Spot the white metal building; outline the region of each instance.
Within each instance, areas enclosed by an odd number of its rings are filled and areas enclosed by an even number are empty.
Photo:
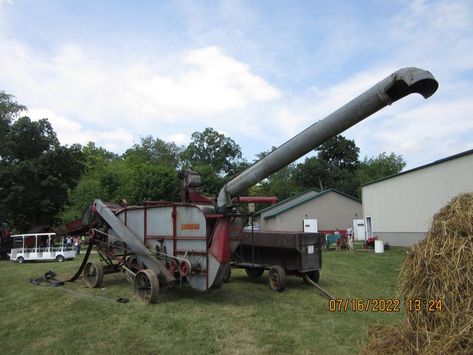
[[[363,214],[365,216],[366,232],[368,236],[377,236],[382,240],[392,245],[403,246],[411,245],[418,241],[423,239],[430,226],[434,214],[454,197],[461,193],[473,191],[473,150],[469,150],[402,173],[366,184],[362,188]]]
[[[353,226],[353,220],[357,220],[362,218],[362,208],[361,203],[358,199],[333,189],[330,189],[320,192],[316,190],[309,190],[289,198],[274,205],[260,211],[257,215],[257,220],[263,230],[294,231],[304,231],[304,220],[309,220],[316,221],[316,230],[321,231],[336,230],[334,229],[344,230]]]

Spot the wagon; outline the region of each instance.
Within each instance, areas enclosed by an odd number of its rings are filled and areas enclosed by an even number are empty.
[[[258,278],[263,275],[265,270],[269,270],[268,277],[269,286],[272,290],[279,291],[284,291],[286,284],[286,275],[294,275],[304,277],[309,277],[313,282],[318,282],[320,277],[320,271],[322,267],[322,247],[325,241],[325,235],[320,233],[286,232],[264,231],[242,232],[239,247],[232,253],[232,266],[235,268],[243,268],[249,277],[254,278]]]

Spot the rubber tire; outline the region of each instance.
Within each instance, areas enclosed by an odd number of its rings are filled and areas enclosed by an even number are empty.
[[[245,270],[248,276],[254,279],[257,279],[262,276],[265,270],[262,268],[246,268]]]
[[[17,258],[18,263],[20,263],[20,264],[25,262],[24,257],[21,256]]]
[[[157,275],[154,271],[149,269],[145,269],[140,271],[136,274],[133,286],[135,295],[140,302],[151,304],[157,302],[159,294],[159,283]]]
[[[65,260],[64,256],[60,255],[59,254],[56,258],[57,261],[59,262],[63,262]]]
[[[104,270],[103,266],[100,262],[96,261],[92,261],[94,262],[89,262],[85,265],[83,273],[83,277],[84,283],[88,288],[95,288],[99,287],[102,283],[104,275]],[[96,276],[92,279],[87,276],[89,272],[89,268],[93,268],[95,275]]]
[[[309,278],[316,283],[318,283],[320,279],[320,270],[313,270],[315,271],[308,272],[306,273]]]
[[[274,265],[269,271],[268,277],[268,281],[270,289],[275,290],[273,291],[281,292],[285,289],[286,285],[286,274],[284,270],[281,266],[277,265]]]

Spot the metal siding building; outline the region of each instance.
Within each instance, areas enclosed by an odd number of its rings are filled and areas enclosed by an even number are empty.
[[[363,211],[368,229],[368,219],[371,219],[372,234],[377,236],[382,240],[393,245],[407,246],[423,239],[428,230],[433,216],[438,210],[449,202],[452,198],[461,193],[473,191],[473,149],[465,152],[377,181],[362,186]]]
[[[324,230],[345,229],[352,226],[353,219],[362,218],[362,209],[361,202],[350,196],[332,189],[321,192],[313,190],[307,191],[301,194],[297,195],[265,209],[259,212],[259,221],[262,230],[293,231],[303,231],[303,219],[317,219],[318,223],[318,230]]]

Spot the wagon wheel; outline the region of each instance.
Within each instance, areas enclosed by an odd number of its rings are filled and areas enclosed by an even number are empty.
[[[281,292],[285,289],[286,283],[286,274],[284,270],[281,266],[278,265],[274,265],[269,271],[268,279],[270,288],[275,291]]]
[[[255,279],[259,278],[264,272],[264,269],[262,268],[246,268],[245,270],[248,276]]]
[[[85,265],[83,273],[83,277],[85,285],[90,288],[95,288],[100,286],[103,280],[104,273],[104,269],[102,264],[99,262],[95,261],[93,262],[89,262]]]
[[[318,283],[320,278],[320,270],[313,270],[315,271],[307,272],[306,274],[310,279],[316,283]],[[303,281],[307,283],[305,280]]]
[[[135,277],[134,282],[134,292],[136,296],[141,302],[148,303],[156,303],[159,293],[159,282],[157,276],[155,272],[149,269],[145,269],[138,272]]]

